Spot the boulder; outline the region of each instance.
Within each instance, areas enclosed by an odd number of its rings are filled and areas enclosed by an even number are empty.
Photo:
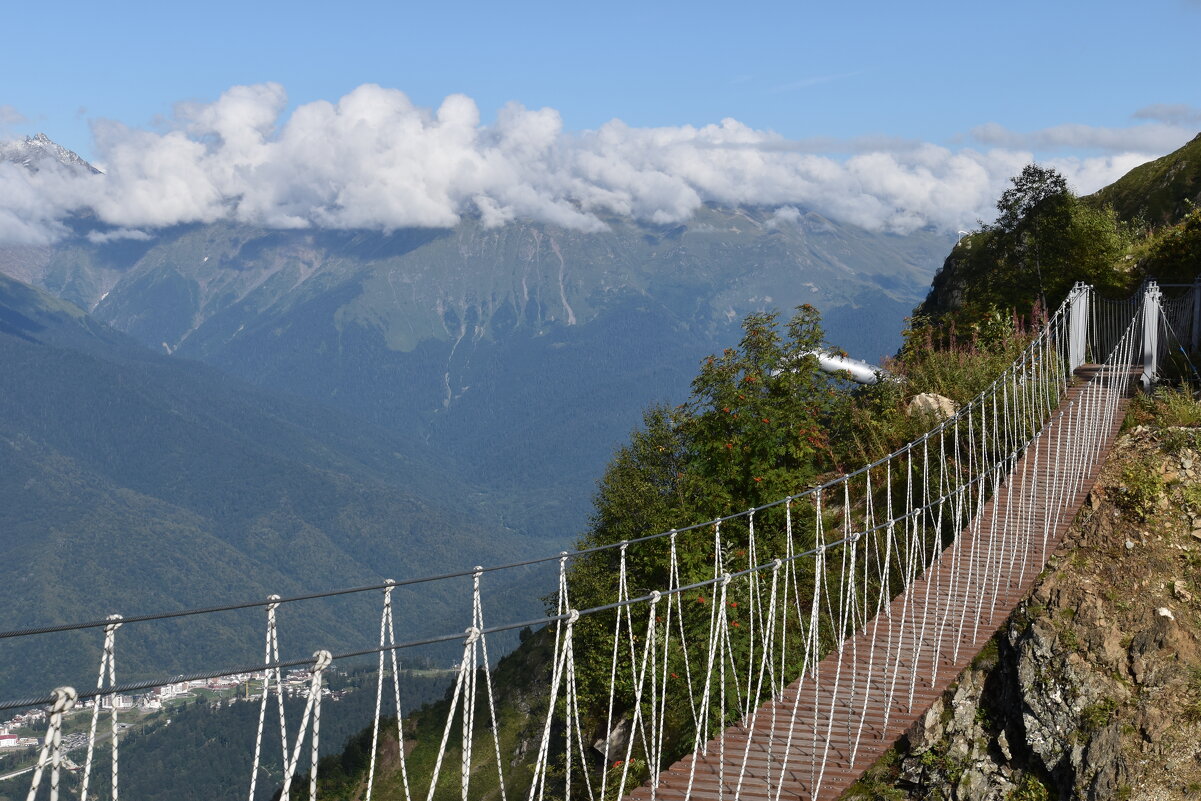
[[[906,406],[906,411],[909,416],[915,416],[919,415],[933,417],[938,420],[944,420],[954,415],[958,408],[956,403],[949,398],[935,393],[922,393],[913,397]]]

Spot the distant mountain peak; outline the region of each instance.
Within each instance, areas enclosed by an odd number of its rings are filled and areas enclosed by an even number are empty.
[[[71,169],[83,170],[92,174],[101,174],[99,170],[72,150],[66,148],[50,139],[45,133],[39,132],[34,136],[8,142],[0,142],[0,161],[6,161],[18,164],[34,172],[47,160],[52,160]]]

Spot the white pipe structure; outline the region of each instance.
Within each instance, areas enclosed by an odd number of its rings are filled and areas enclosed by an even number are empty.
[[[817,358],[820,369],[831,374],[842,372],[849,373],[851,380],[859,384],[872,385],[878,383],[883,379],[892,378],[890,374],[882,368],[871,364],[865,361],[840,355],[826,351],[815,350],[804,352],[803,356],[811,355]],[[778,369],[771,372],[773,376],[779,375],[784,370]]]

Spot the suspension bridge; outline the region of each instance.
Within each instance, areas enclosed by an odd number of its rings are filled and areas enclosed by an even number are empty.
[[[1126,403],[1137,383],[1150,387],[1173,351],[1196,351],[1201,333],[1201,280],[1171,299],[1153,282],[1127,300],[1109,301],[1079,283],[1018,356],[983,392],[904,447],[851,473],[745,512],[623,542],[506,565],[299,596],[1,632],[6,640],[88,628],[104,633],[96,688],[59,687],[47,696],[0,701],[0,710],[49,706],[46,734],[29,780],[28,800],[59,797],[62,772],[76,767],[80,798],[86,799],[98,765],[97,739],[108,739],[108,793],[119,799],[120,731],[117,695],[188,681],[252,672],[262,680],[255,747],[247,757],[246,784],[228,794],[255,800],[268,718],[280,731],[281,799],[290,799],[307,771],[307,798],[317,798],[322,686],[331,664],[370,657],[377,660],[372,749],[363,798],[375,795],[383,719],[396,715],[395,753],[404,799],[463,798],[694,799],[830,799],[838,797],[940,696],[1029,591],[1090,489],[1120,426]],[[145,621],[202,616],[257,606],[267,613],[262,663],[119,684],[116,673],[117,630]],[[488,636],[528,626],[547,627],[552,656],[532,763],[520,765],[502,747]],[[354,593],[379,593],[382,603],[374,644],[354,652],[281,661],[277,610],[282,604]],[[407,766],[399,676],[407,648],[458,641],[463,646],[433,767],[419,774]],[[416,642],[397,642],[391,595],[402,585],[471,578],[471,617],[467,630]],[[538,620],[486,625],[480,584],[489,572],[538,563],[558,564],[557,612]],[[83,700],[94,700],[83,767],[70,764],[62,745],[63,715]],[[590,609],[573,606],[577,566],[587,564],[610,576],[612,596]],[[307,702],[295,727],[285,717],[283,672],[291,667],[308,670]],[[666,567],[653,587],[641,567],[650,558]],[[588,690],[580,674],[584,668],[605,686],[604,694]]]

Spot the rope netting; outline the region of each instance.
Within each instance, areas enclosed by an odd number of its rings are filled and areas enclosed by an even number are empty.
[[[95,699],[80,797],[87,799],[101,707],[107,698],[113,799],[118,799],[118,695],[197,678],[252,672],[262,678],[248,798],[256,799],[268,708],[277,709],[284,801],[301,773],[308,738],[308,798],[316,798],[323,679],[332,662],[371,655],[379,661],[365,799],[376,793],[383,720],[395,715],[399,791],[406,800],[471,795],[612,799],[637,791],[651,798],[670,785],[670,797],[741,797],[752,787],[779,795],[792,785],[817,798],[832,765],[854,764],[865,741],[883,738],[892,716],[910,712],[926,688],[950,681],[948,665],[1010,613],[1003,592],[1038,573],[1031,556],[1045,553],[1056,524],[1074,510],[1075,499],[1107,447],[1136,365],[1159,346],[1144,323],[1151,312],[1177,331],[1195,316],[1193,300],[1164,302],[1154,285],[1128,301],[1106,301],[1079,284],[1015,360],[979,395],[896,452],[846,475],[757,508],[675,530],[522,563],[559,562],[553,613],[539,620],[486,626],[480,586],[489,568],[285,599],[105,620],[99,683],[95,692],[60,688],[50,696],[2,703],[0,709],[52,703],[49,726],[28,794],[33,801],[49,766],[51,799],[59,793],[62,718],[76,701]],[[153,681],[116,683],[115,632],[131,622],[203,614],[262,604],[267,613],[263,663]],[[505,751],[488,649],[488,635],[529,626],[548,626],[550,665],[532,771]],[[282,661],[276,609],[291,601],[362,591],[381,591],[378,644],[344,655],[320,651],[310,659]],[[404,649],[453,640],[463,644],[433,765],[416,773],[407,760],[400,678]],[[404,584],[463,577],[471,578],[471,620],[466,632],[411,642],[396,642],[392,592]],[[281,671],[290,666],[309,669],[308,697],[297,728],[289,736]],[[576,565],[598,567],[612,593],[601,605],[579,610],[573,604]],[[92,622],[3,633],[4,638],[99,625]]]

